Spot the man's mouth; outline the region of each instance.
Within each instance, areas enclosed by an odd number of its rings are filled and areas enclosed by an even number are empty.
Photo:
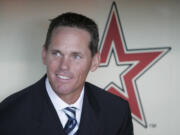
[[[70,78],[70,77],[62,75],[57,75],[58,78],[65,80],[69,80]]]

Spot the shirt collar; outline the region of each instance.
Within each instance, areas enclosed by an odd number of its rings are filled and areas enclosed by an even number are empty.
[[[54,106],[57,111],[61,110],[67,107],[76,107],[78,111],[79,110],[82,110],[82,107],[84,95],[84,86],[81,92],[80,96],[77,101],[73,104],[70,105],[65,102],[55,93],[50,84],[48,78],[46,78],[45,83],[46,89],[49,96]]]

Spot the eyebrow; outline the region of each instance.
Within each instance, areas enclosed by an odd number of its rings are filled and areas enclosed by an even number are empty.
[[[51,49],[48,51],[53,52],[60,52],[61,54],[61,51],[56,49]]]
[[[50,51],[59,51],[61,50],[55,49],[50,49]]]
[[[82,52],[78,51],[72,51],[71,54],[74,55],[79,55],[84,56],[84,54]],[[48,51],[53,52],[58,52],[62,54],[63,54],[61,50],[55,49],[51,49]]]
[[[83,56],[83,53],[79,52],[72,52],[73,55],[78,55]]]

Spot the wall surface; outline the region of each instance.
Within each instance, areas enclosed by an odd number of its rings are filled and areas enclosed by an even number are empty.
[[[110,45],[112,49],[108,52],[104,51],[110,56],[105,59],[110,63],[101,63],[100,67],[96,72],[90,73],[87,80],[93,83],[112,92],[113,91],[129,101],[133,104],[137,102],[136,107],[131,105],[135,135],[176,135],[180,134],[180,111],[178,103],[180,103],[180,86],[178,83],[180,79],[180,64],[179,60],[180,54],[180,0],[118,0],[114,1],[108,0],[36,0],[0,0],[0,83],[0,102],[9,95],[22,89],[35,82],[43,76],[46,72],[45,66],[41,63],[41,50],[44,43],[49,22],[48,20],[64,12],[71,11],[87,15],[96,21],[100,30],[100,50],[103,52],[103,47],[108,44],[105,43],[108,33],[112,41]],[[126,74],[129,78],[133,71],[134,73],[133,77],[128,81],[125,80]],[[149,58],[152,58],[149,64],[145,67],[141,64],[147,62]],[[118,51],[117,47],[123,47],[124,52]],[[110,21],[118,23],[116,25],[110,26]],[[139,62],[141,67],[135,69]],[[114,33],[108,32],[111,27]],[[116,43],[122,41],[122,46]],[[113,37],[117,35],[120,36],[116,39]],[[131,53],[134,57],[127,55]],[[132,90],[128,87],[132,85]],[[139,109],[139,113],[134,110]],[[113,14],[115,18],[112,20]],[[133,94],[136,98],[133,99]],[[120,35],[116,32],[119,31]],[[153,58],[157,54],[157,56]]]

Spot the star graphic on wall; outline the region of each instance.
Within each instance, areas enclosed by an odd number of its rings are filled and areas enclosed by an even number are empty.
[[[110,76],[109,73],[105,78],[105,73],[103,77],[106,84],[105,89],[110,92],[121,97],[129,102],[130,107],[133,119],[143,126],[143,127],[147,127],[147,123],[140,98],[140,96],[136,82],[140,77],[158,61],[172,48],[166,47],[162,48],[134,49],[128,49],[126,45],[125,39],[118,12],[117,7],[115,2],[113,2],[108,18],[106,25],[100,45],[99,49],[101,53],[100,70],[102,71],[106,71],[103,73],[110,72]]]

